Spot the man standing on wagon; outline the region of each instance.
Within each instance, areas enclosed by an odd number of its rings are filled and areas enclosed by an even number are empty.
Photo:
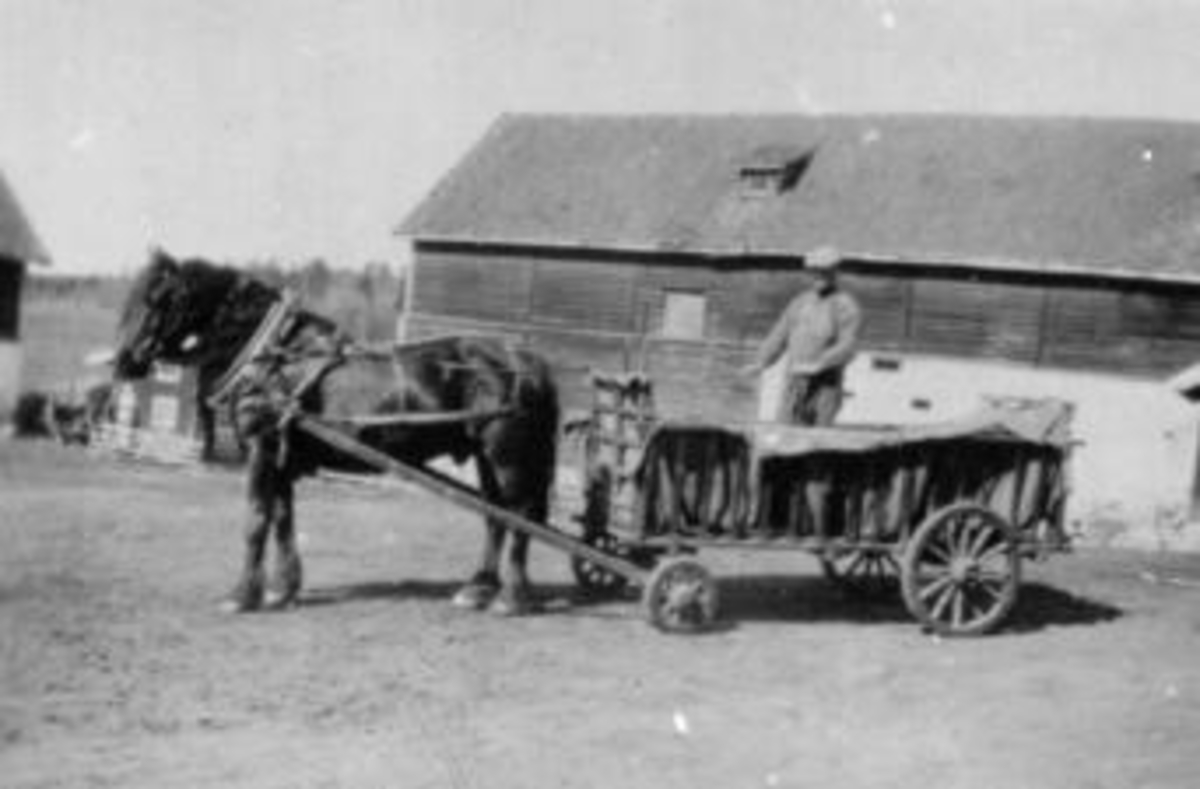
[[[838,269],[842,261],[840,254],[832,247],[822,247],[805,255],[805,266],[815,274],[815,283],[795,297],[784,311],[757,351],[754,362],[742,370],[746,377],[758,376],[781,356],[785,357],[785,380],[778,421],[791,424],[821,426],[832,424],[842,404],[844,369],[856,353],[862,311],[854,297],[839,287]]]

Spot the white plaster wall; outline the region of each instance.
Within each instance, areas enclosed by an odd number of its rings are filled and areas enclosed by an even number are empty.
[[[16,343],[0,341],[0,419],[5,419],[13,407],[20,390],[21,346]]]
[[[1198,409],[1160,383],[1095,374],[1052,371],[1010,364],[862,352],[847,371],[848,398],[838,421],[844,423],[912,424],[953,419],[977,407],[984,395],[1061,398],[1075,404],[1074,436],[1083,443],[1073,453],[1071,467],[1072,492],[1067,519],[1085,542],[1131,547],[1200,550],[1200,523],[1187,523],[1200,431]],[[760,412],[763,418],[773,414],[780,390],[779,374],[764,377]],[[883,369],[880,361],[898,363],[898,369]]]

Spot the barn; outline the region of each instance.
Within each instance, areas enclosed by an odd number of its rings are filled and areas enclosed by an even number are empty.
[[[0,172],[0,418],[10,412],[20,391],[21,353],[21,301],[26,269],[30,265],[49,265],[50,258],[20,206],[4,175]]]
[[[499,333],[544,352],[556,362],[570,405],[583,405],[590,369],[644,371],[653,378],[662,412],[727,422],[767,415],[779,388],[769,375],[761,387],[734,375],[788,300],[807,281],[803,255],[819,245],[834,244],[848,259],[844,282],[864,306],[864,348],[849,371],[845,422],[921,422],[954,417],[988,397],[1062,397],[1075,403],[1077,435],[1072,520],[1079,530],[1099,543],[1200,548],[1200,423],[1196,409],[1163,382],[1200,359],[1200,125],[1140,120],[941,116],[587,116],[515,115],[502,117],[397,230],[413,244],[401,332],[411,338],[451,332]]]

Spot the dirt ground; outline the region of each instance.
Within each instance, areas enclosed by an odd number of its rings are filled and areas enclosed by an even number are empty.
[[[822,581],[815,561],[804,554],[712,553],[703,556],[720,576],[725,624],[715,633],[691,637],[661,635],[643,623],[635,600],[575,605],[566,560],[548,549],[535,549],[532,567],[548,602],[546,613],[514,621],[454,610],[447,599],[474,563],[480,538],[476,520],[420,493],[315,481],[301,488],[299,513],[308,584],[303,606],[292,612],[229,617],[216,608],[239,563],[243,483],[234,475],[121,464],[44,444],[0,444],[0,785],[7,787],[476,787],[524,789],[543,787],[972,787],[1195,787],[1200,781],[1200,558],[1085,551],[1032,567],[1012,627],[991,638],[947,642],[923,635],[899,605],[849,602]]]

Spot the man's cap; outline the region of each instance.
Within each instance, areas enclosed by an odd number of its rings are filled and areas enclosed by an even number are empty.
[[[819,271],[833,271],[843,262],[842,254],[833,246],[822,246],[808,252],[805,256],[805,264],[807,268]]]

